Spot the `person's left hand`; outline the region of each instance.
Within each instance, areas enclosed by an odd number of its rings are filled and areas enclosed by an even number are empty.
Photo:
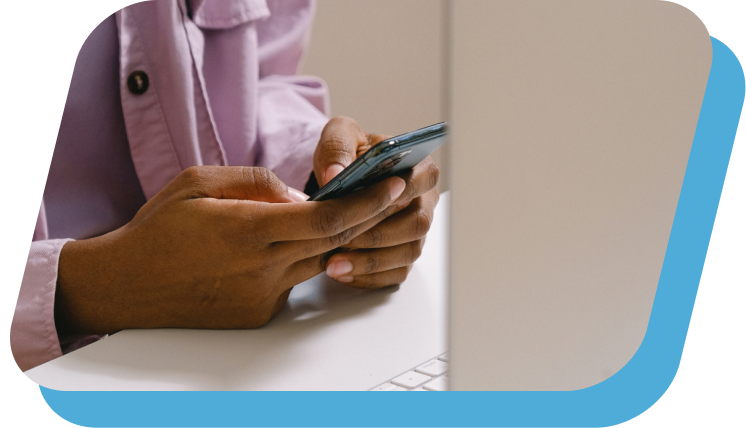
[[[378,288],[401,283],[405,280],[415,260],[420,256],[439,196],[436,186],[440,172],[431,157],[427,157],[402,178],[406,181],[406,187],[400,197],[392,203],[402,208],[398,212],[354,239],[345,247],[352,250],[332,255],[326,265],[326,273],[337,281],[356,288]],[[354,119],[343,117],[335,117],[328,122],[323,131],[314,156],[314,173],[320,187],[325,185],[358,157],[374,145],[389,137],[381,135],[365,133]]]

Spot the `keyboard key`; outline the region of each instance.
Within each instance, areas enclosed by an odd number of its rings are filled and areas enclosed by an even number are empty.
[[[397,390],[398,387],[396,385],[389,383],[385,383],[383,384],[370,390],[373,391],[390,391]]]
[[[448,356],[449,358],[449,353],[445,353],[445,354],[437,358],[442,361],[447,362],[449,361]]]
[[[417,372],[430,376],[435,377],[439,376],[447,372],[448,368],[448,363],[435,359],[424,364],[416,368]]]
[[[418,373],[414,371],[411,371],[399,376],[391,381],[391,383],[407,388],[413,388],[427,381],[431,380],[431,377],[423,374]]]
[[[444,376],[433,380],[423,385],[423,388],[430,391],[447,391],[448,389],[447,382],[447,378],[448,377]]]

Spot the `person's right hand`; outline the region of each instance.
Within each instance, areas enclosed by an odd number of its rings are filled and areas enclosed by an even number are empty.
[[[295,200],[289,190],[274,174],[263,168],[241,167],[194,167],[186,170],[143,206],[132,221],[121,228],[100,237],[65,243],[60,256],[55,317],[60,336],[109,333],[128,328],[178,327],[185,328],[255,328],[268,322],[284,304],[293,286],[323,271],[330,251],[344,245],[398,210],[390,204],[402,193],[406,185],[401,178],[393,177],[367,189],[339,199],[321,202],[289,203]]]

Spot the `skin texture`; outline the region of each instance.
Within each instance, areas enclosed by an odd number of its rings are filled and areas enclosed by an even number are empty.
[[[293,286],[323,271],[329,252],[350,241],[397,210],[391,203],[404,189],[404,180],[395,177],[350,197],[327,202],[296,202],[286,186],[268,169],[247,167],[204,167],[188,168],[140,209],[133,220],[121,228],[100,237],[67,243],[61,251],[55,312],[58,332],[62,338],[86,334],[105,334],[128,328],[180,327],[185,328],[254,328],[266,324],[284,304]]]
[[[352,250],[332,255],[326,263],[326,274],[346,285],[359,288],[379,288],[401,283],[405,280],[414,262],[420,256],[439,196],[437,187],[439,172],[431,157],[427,157],[408,174],[403,177],[408,185],[395,202],[401,210],[353,239],[345,247]],[[365,133],[353,119],[345,117],[332,118],[323,131],[314,156],[314,173],[321,187],[325,185],[345,167],[375,144],[389,137],[382,135]]]
[[[55,300],[55,321],[61,341],[89,334],[107,334],[130,328],[205,328],[216,329],[257,328],[269,322],[283,307],[293,286],[327,270],[336,261],[351,264],[351,271],[333,277],[343,284],[363,288],[376,288],[402,283],[420,253],[437,201],[437,169],[429,158],[404,177],[391,177],[371,187],[339,199],[309,203],[301,193],[284,185],[269,169],[255,167],[193,167],[184,171],[139,210],[133,220],[119,229],[93,239],[67,242],[60,255],[58,281]],[[327,124],[314,157],[314,168],[317,177],[334,165],[347,166],[357,155],[386,137],[364,133],[351,118],[334,118]]]

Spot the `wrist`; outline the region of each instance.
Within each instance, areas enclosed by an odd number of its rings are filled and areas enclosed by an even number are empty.
[[[111,284],[110,275],[105,271],[111,266],[107,258],[106,235],[85,240],[67,242],[62,248],[59,259],[57,285],[56,287],[54,313],[56,327],[60,340],[80,336],[97,334],[97,335],[113,333],[118,330],[104,314],[111,311],[110,304],[106,291]]]

